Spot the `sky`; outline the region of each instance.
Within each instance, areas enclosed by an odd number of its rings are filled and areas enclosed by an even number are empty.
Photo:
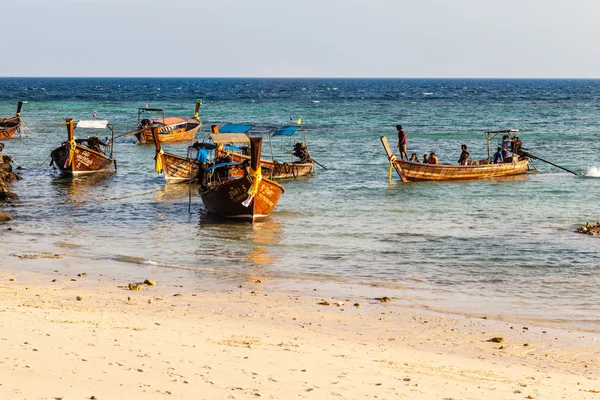
[[[600,53],[597,42],[600,37],[600,0],[238,0],[7,0],[2,7],[2,19],[0,76],[69,77],[341,77],[372,78],[600,78]]]

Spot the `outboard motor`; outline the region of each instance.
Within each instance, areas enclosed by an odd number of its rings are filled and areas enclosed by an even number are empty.
[[[292,153],[294,155],[299,158],[302,163],[307,163],[311,161],[311,158],[306,145],[302,142],[298,142],[294,144],[294,149]]]

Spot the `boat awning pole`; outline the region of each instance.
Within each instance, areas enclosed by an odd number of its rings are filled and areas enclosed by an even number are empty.
[[[489,133],[486,133],[487,138],[487,142],[488,158],[488,164],[490,163],[491,159],[491,153],[490,144],[491,140],[490,135]]]

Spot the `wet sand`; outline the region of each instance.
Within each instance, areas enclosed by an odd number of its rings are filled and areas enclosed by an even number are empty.
[[[380,301],[376,287],[371,297],[349,298],[321,297],[318,285],[312,294],[276,289],[277,285],[263,278],[241,278],[229,288],[192,288],[159,280],[155,286],[141,284],[141,290],[128,290],[132,279],[99,274],[84,264],[53,272],[52,265],[63,261],[39,256],[14,262],[29,264],[29,271],[15,271],[11,263],[12,256],[0,262],[0,399],[130,399],[134,398],[229,399],[269,398],[348,399],[597,399],[600,394],[600,346],[594,333],[520,324],[480,317],[451,315],[400,306],[401,300]],[[488,341],[501,336],[503,343]]]

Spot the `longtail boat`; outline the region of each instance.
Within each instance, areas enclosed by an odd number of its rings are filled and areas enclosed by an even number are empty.
[[[272,180],[262,177],[260,163],[259,164],[262,145],[262,138],[250,138],[250,150],[251,156],[250,165],[245,167],[244,174],[240,177],[234,176],[228,173],[227,165],[217,164],[205,170],[206,178],[200,191],[201,198],[207,211],[212,214],[222,217],[251,222],[265,218],[271,214],[284,190],[282,186]],[[225,174],[220,172],[225,167]]]
[[[158,127],[153,127],[152,130],[154,137],[154,141],[156,149],[155,162],[155,171],[158,173],[163,173],[167,183],[196,183],[201,177],[201,170],[208,160],[200,155],[216,148],[216,145],[209,143],[197,142],[188,148],[187,156],[183,156],[171,153],[167,153],[162,150],[161,142],[158,137]],[[192,156],[195,149],[196,155]]]
[[[70,117],[65,123],[67,127],[68,135],[67,141],[62,144],[51,152],[51,162],[60,170],[63,175],[79,175],[88,174],[105,171],[109,171],[112,165],[116,166],[116,162],[113,156],[114,126],[105,120],[82,120],[77,123],[77,129],[109,129],[111,132],[111,139],[107,139],[103,142],[97,135],[83,139],[76,139],[74,135],[74,120]]]
[[[288,162],[281,162],[274,159],[271,137],[278,136],[292,136],[303,127],[290,125],[279,128],[271,135],[269,135],[269,141],[271,153],[271,159],[261,158],[260,165],[265,169],[264,173],[271,179],[285,179],[296,178],[309,175],[314,173],[314,160],[311,158],[306,145],[306,135],[303,142],[295,142],[293,151],[285,149],[287,152],[298,158],[297,160],[291,160]],[[214,125],[210,127],[212,130],[211,139],[215,140],[212,136],[219,135],[247,135],[254,125],[236,124],[227,124],[220,128]],[[234,147],[224,148],[231,155],[233,162],[241,162],[250,159],[250,155],[243,152],[243,149],[238,149]]]
[[[472,161],[467,165],[433,164],[406,161],[401,159],[396,158],[391,149],[385,136],[381,136],[380,138],[390,163],[390,169],[388,177],[391,181],[391,174],[392,168],[395,169],[402,182],[427,181],[441,181],[471,179],[480,179],[484,178],[508,176],[522,174],[528,172],[529,157],[521,155],[520,146],[520,141],[516,135],[519,131],[515,129],[511,130],[492,131],[486,132],[488,145],[488,159]],[[509,157],[505,157],[503,162],[496,164],[492,163],[490,147],[491,140],[498,134],[511,135],[511,143],[518,144],[510,147],[512,153]]]
[[[169,142],[192,141],[202,124],[199,119],[199,112],[202,101],[197,99],[194,115],[187,119],[175,117],[165,117],[163,109],[142,107],[138,109],[138,124],[136,129],[120,136],[124,136],[134,134],[141,144],[154,142],[154,129],[158,129],[158,137],[161,142]],[[158,114],[162,117],[153,119],[145,117],[152,113]]]
[[[17,105],[17,110],[15,116],[7,118],[0,118],[0,139],[9,139],[13,137],[16,132],[20,132],[20,130],[22,123],[20,116],[21,111],[23,103],[22,101],[19,101]]]

